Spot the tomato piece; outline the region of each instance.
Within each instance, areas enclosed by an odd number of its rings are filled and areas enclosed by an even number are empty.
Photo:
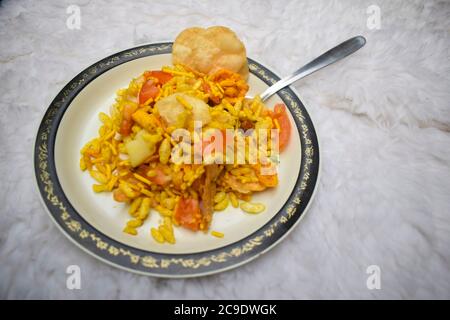
[[[146,177],[146,175],[148,171],[150,168],[149,166],[145,164],[143,164],[139,165],[136,169],[136,173],[144,177]]]
[[[210,95],[211,91],[210,87],[207,82],[206,84],[206,81],[203,81],[202,84],[203,91],[206,93],[209,93]]]
[[[172,74],[162,71],[158,70],[154,70],[152,71],[147,71],[144,73],[144,77],[148,78],[151,77],[158,79],[158,81],[162,86],[173,78]]]
[[[220,133],[222,137],[222,145],[215,146],[215,148],[214,152],[223,154],[227,152],[228,152],[228,146],[232,147],[231,146],[233,142],[234,138],[234,136],[233,132],[230,132],[226,130],[222,129]],[[210,144],[215,144],[215,140],[210,137],[210,139],[206,138],[202,140],[202,151],[203,157],[210,156],[210,152],[206,153],[205,150]],[[227,142],[231,142],[228,145]]]
[[[241,128],[245,130],[248,130],[254,128],[254,124],[249,120],[245,119],[247,120],[242,120],[241,123]]]
[[[165,174],[161,168],[155,168],[154,170],[156,173],[156,175],[152,177],[149,177],[149,180],[154,183],[158,185],[165,185],[171,181],[171,176]]]
[[[265,166],[261,164],[254,165],[254,169],[260,183],[264,185],[266,187],[274,187],[278,185],[278,177],[276,171],[272,174],[268,173],[272,173],[271,168],[267,166]],[[266,168],[268,170],[264,171],[262,171]],[[274,169],[273,166],[272,169]]]
[[[174,216],[176,220],[180,225],[193,231],[197,231],[200,229],[201,213],[199,204],[198,200],[190,198],[180,198],[176,206]]]
[[[127,136],[131,133],[131,129],[133,125],[133,121],[124,119],[121,124],[120,131],[121,135],[126,136]]]
[[[130,200],[120,189],[115,189],[113,192],[113,197],[115,201],[120,202],[126,202]]]
[[[209,85],[209,84],[204,81],[203,80],[202,87],[204,92],[208,94],[209,94],[209,99],[215,104],[219,104],[220,102],[220,97],[213,95],[212,91]]]
[[[132,105],[125,105],[122,112],[122,120],[119,133],[124,136],[128,136],[131,132],[132,127],[134,123],[132,119],[132,114],[134,113],[135,109]]]
[[[288,114],[287,115],[286,106],[283,104],[277,104],[275,106],[273,114],[271,115],[274,120],[276,119],[279,125],[280,125],[279,136],[279,148],[280,152],[284,150],[288,143],[290,138],[291,132],[291,126]]]
[[[274,187],[278,185],[278,178],[276,174],[274,175],[263,175],[259,174],[257,175],[260,182],[267,187]]]
[[[144,104],[148,99],[152,98],[154,99],[158,94],[160,90],[160,88],[156,85],[155,80],[151,79],[149,79],[143,85],[139,94],[139,102],[140,104]]]

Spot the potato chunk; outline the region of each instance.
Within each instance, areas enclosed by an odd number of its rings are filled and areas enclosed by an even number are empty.
[[[177,128],[186,128],[192,125],[192,121],[200,121],[203,127],[211,121],[210,108],[205,102],[195,97],[182,93],[175,93],[158,101],[155,105],[160,115],[168,126],[173,126]]]
[[[141,164],[149,157],[155,153],[156,149],[156,144],[163,139],[159,134],[151,135],[145,130],[141,130],[136,134],[135,138],[125,143],[125,147],[129,156],[129,159],[132,166],[135,167]]]

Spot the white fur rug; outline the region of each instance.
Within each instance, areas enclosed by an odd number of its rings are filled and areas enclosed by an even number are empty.
[[[1,1],[0,8],[0,142],[2,152],[0,156],[0,298],[200,298],[204,299],[261,298],[450,298],[450,1],[245,1],[200,2],[192,1]],[[188,280],[164,280],[135,275],[108,266],[85,254],[64,237],[53,224],[40,203],[33,179],[32,150],[36,128],[45,109],[64,84],[85,67],[112,53],[144,43],[173,39],[182,28],[194,25],[208,26],[217,24],[229,26],[246,42],[248,55],[272,66],[282,75],[286,75],[324,51],[352,36],[360,34],[367,38],[367,46],[352,56],[295,84],[316,125],[321,140],[322,174],[315,200],[304,220],[284,242],[266,255],[241,268],[214,276]],[[82,290],[67,290],[66,285],[66,267],[73,264],[81,266]],[[81,30],[71,30],[66,27],[67,7],[76,3],[81,9]],[[366,269],[371,265],[379,266],[381,273],[381,289],[368,290]],[[381,30],[367,28],[368,8],[371,4],[380,7]]]

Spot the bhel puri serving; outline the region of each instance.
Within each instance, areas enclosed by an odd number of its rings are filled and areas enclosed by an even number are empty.
[[[244,98],[249,89],[247,82],[248,70],[245,48],[234,32],[224,27],[212,27],[207,29],[191,28],[184,31],[177,37],[173,47],[173,66],[164,66],[159,70],[145,71],[130,82],[128,87],[117,91],[116,99],[109,113],[100,113],[99,118],[101,122],[97,137],[88,142],[81,150],[80,169],[89,173],[96,182],[93,186],[93,192],[111,192],[116,201],[127,203],[130,219],[122,231],[135,236],[150,214],[160,214],[160,224],[147,230],[156,242],[172,244],[176,242],[173,228],[180,227],[196,232],[208,232],[219,239],[225,235],[218,230],[209,230],[215,212],[223,211],[232,206],[250,214],[258,214],[265,210],[264,204],[251,202],[252,194],[278,186],[277,166],[279,153],[285,149],[289,141],[291,126],[286,107],[280,103],[270,110],[257,96],[251,100]]]

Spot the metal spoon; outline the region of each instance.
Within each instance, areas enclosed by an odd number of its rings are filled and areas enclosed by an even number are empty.
[[[281,89],[291,84],[296,81],[309,75],[327,66],[340,60],[353,53],[364,46],[367,40],[362,36],[356,36],[342,43],[326,52],[288,76],[280,80],[265,90],[260,96],[262,101],[266,100]],[[246,96],[246,98],[251,99],[254,97]]]

